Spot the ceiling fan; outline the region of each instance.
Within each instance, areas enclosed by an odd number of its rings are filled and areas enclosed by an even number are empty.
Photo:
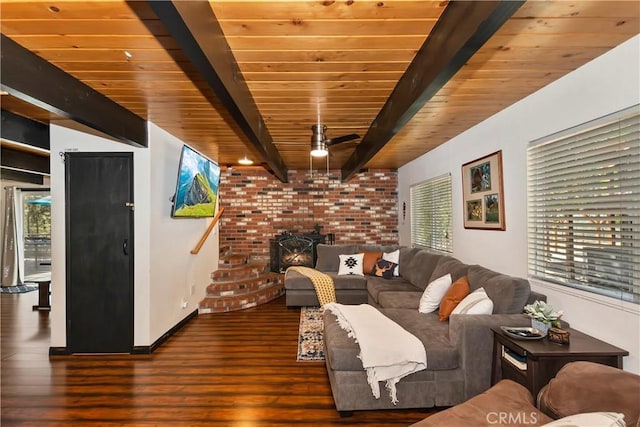
[[[311,139],[311,149],[310,153],[312,157],[324,157],[328,155],[328,149],[333,146],[346,142],[358,139],[360,136],[356,134],[350,134],[330,139],[326,137],[325,132],[328,126],[321,124],[311,125],[312,134]]]

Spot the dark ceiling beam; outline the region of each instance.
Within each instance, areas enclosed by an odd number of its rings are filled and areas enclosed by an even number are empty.
[[[0,137],[5,140],[16,142],[47,150],[50,150],[50,142],[49,125],[15,114],[6,110],[2,109],[0,113],[1,120],[0,133]]]
[[[47,156],[42,156],[27,152],[5,147],[0,147],[0,167],[27,172],[49,175],[50,173],[50,158]]]
[[[151,7],[204,79],[225,106],[233,118],[276,176],[283,182],[287,182],[287,168],[275,145],[245,81],[208,0],[178,1],[149,0]]]
[[[411,63],[367,132],[341,170],[342,180],[347,181],[381,150],[395,135],[454,75],[478,50],[525,2],[506,0],[504,1],[451,1],[445,10]]]
[[[48,111],[80,123],[134,146],[147,147],[147,126],[145,120],[28,50],[6,36],[2,33],[0,50],[1,54],[0,67],[2,71],[0,84],[3,90],[22,100],[38,106]]]
[[[42,175],[19,171],[16,171],[2,168],[0,171],[0,180],[5,181],[13,181],[43,185],[44,183],[44,176]]]

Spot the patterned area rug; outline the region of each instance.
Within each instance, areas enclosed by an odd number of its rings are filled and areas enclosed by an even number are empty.
[[[30,285],[17,285],[19,286],[0,287],[0,294],[13,294],[30,292],[38,289],[38,286]]]
[[[297,361],[324,361],[323,340],[323,330],[322,309],[317,307],[302,307],[301,310],[299,332],[298,344]]]

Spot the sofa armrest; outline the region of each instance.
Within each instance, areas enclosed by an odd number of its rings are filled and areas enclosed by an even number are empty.
[[[522,314],[499,314],[483,315],[451,314],[449,322],[449,338],[451,343],[457,347],[459,358],[459,365],[465,372],[465,398],[467,399],[480,393],[489,388],[491,384],[491,372],[494,342],[491,327],[508,326],[530,326],[531,322],[530,318]]]
[[[536,301],[542,301],[546,302],[547,300],[547,296],[543,294],[531,290],[530,293],[529,297],[526,304],[532,304]]]

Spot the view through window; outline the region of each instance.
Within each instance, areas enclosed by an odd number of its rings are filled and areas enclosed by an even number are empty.
[[[49,191],[23,191],[22,196],[23,221],[24,257],[25,276],[51,271],[51,199]]]

